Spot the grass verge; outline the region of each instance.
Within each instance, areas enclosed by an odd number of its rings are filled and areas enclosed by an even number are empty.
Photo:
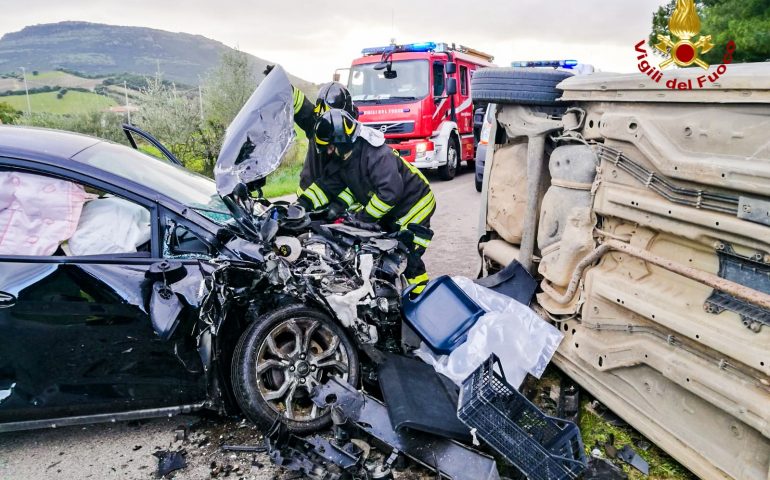
[[[78,91],[68,91],[61,99],[57,98],[57,92],[51,92],[31,94],[29,96],[32,113],[72,114],[85,113],[103,110],[117,104],[114,100],[106,96]],[[20,111],[26,111],[27,107],[26,99],[25,95],[0,96],[0,101],[8,103],[16,109]]]

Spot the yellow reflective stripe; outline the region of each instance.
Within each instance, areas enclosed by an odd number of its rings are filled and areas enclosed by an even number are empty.
[[[430,185],[427,179],[421,171],[411,163],[406,160],[402,157],[400,155],[396,150],[393,150],[394,154],[402,160],[405,165],[412,173],[416,175],[426,183],[426,185]]]
[[[352,204],[353,204],[355,200],[353,195],[351,191],[347,188],[339,194],[339,198],[343,200],[349,208]]]
[[[296,193],[297,197],[298,197],[302,196],[304,192],[302,188],[300,187],[298,187]]]
[[[315,138],[315,142],[319,145],[325,146],[329,144],[329,142],[327,141],[322,140],[316,136]]]
[[[308,188],[308,189],[304,191],[302,195],[309,199],[312,202],[314,210],[322,206],[318,198],[315,194],[311,189],[312,188]]]
[[[426,286],[427,285],[421,284],[419,284],[411,290],[411,293],[417,295],[421,294],[424,290]]]
[[[348,125],[347,121],[343,116],[343,126],[346,134],[348,135],[352,134],[355,129],[355,123],[351,124],[351,125],[349,128]]]
[[[329,202],[328,198],[324,192],[317,184],[314,183],[308,187],[308,190],[312,190],[314,192],[318,199],[321,204],[321,205],[325,205],[329,203]]]
[[[431,191],[421,199],[402,217],[397,221],[397,224],[401,225],[403,230],[406,226],[406,225],[412,221],[412,219],[433,201],[434,201],[434,197],[432,191]]]
[[[429,277],[427,273],[428,272],[425,273],[420,275],[416,277],[407,279],[408,283],[411,284],[415,284],[426,283],[429,281]],[[414,291],[417,289],[413,290]]]
[[[367,205],[365,209],[366,212],[373,217],[377,219],[381,219],[380,218],[385,215],[385,213],[378,210],[376,206],[375,207],[371,201],[370,201]]]
[[[294,114],[298,113],[301,108],[304,101],[305,97],[304,93],[297,88],[293,87],[293,98]]]
[[[436,204],[435,197],[419,214],[412,219],[410,223],[420,224],[434,209]]]
[[[387,213],[394,207],[389,205],[381,200],[379,198],[375,193],[371,198],[370,201],[372,203],[380,210],[384,213]]]
[[[431,242],[430,240],[415,236],[413,242],[414,240],[414,243],[423,247],[427,248]]]

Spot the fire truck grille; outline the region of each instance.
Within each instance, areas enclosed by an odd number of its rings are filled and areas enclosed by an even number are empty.
[[[386,134],[397,134],[412,133],[414,130],[414,122],[411,121],[407,122],[385,122],[369,123],[365,123],[365,125]]]

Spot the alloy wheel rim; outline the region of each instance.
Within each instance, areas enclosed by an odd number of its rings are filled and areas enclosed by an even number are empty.
[[[347,381],[350,373],[350,355],[338,336],[319,320],[312,318],[294,318],[283,321],[273,328],[259,346],[256,363],[256,379],[259,392],[273,411],[286,419],[301,422],[308,422],[327,414],[328,408],[317,407],[310,399],[313,387],[326,382],[331,376]]]

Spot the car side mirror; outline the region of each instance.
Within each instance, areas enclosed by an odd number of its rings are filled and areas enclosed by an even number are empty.
[[[445,72],[447,75],[451,75],[456,73],[456,63],[452,62],[447,62],[445,65]]]
[[[457,92],[457,79],[453,78],[447,78],[446,88],[446,92],[448,96],[455,95]]]

